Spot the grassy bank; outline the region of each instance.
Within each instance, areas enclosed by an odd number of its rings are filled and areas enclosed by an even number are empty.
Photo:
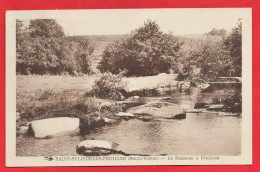
[[[34,75],[17,75],[17,91],[18,93],[22,92],[26,94],[34,94],[36,90],[41,89],[45,90],[46,89],[54,89],[55,91],[72,90],[82,91],[82,92],[91,90],[95,80],[98,78],[98,75],[77,77],[67,76],[50,76],[44,75],[46,76]],[[169,84],[176,85],[177,81],[176,82],[177,75],[175,74],[160,74],[155,76],[137,77],[130,77],[122,79],[127,83],[126,89],[130,91],[146,88],[154,88],[161,84]]]
[[[26,76],[22,75],[17,75],[16,103],[18,115],[17,122],[17,126],[24,125],[32,120],[63,116],[74,117],[87,118],[95,116],[104,116],[113,118],[113,114],[121,110],[121,107],[111,100],[107,100],[94,98],[86,94],[91,90],[95,80],[98,78],[98,75],[92,76],[73,77],[69,76],[44,76],[30,75]],[[127,90],[130,91],[146,88],[154,88],[161,84],[166,84],[175,83],[176,75],[161,74],[156,76],[124,78],[122,79],[127,82]]]
[[[119,111],[121,111],[121,107],[113,102],[106,100],[99,99],[92,97],[86,96],[86,91],[73,89],[58,90],[54,88],[52,89],[39,89],[34,92],[30,91],[31,95],[26,92],[17,92],[17,120],[17,129],[21,126],[28,124],[28,122],[35,120],[56,117],[76,117],[84,119],[89,119],[95,117],[103,117],[114,118],[114,114]]]

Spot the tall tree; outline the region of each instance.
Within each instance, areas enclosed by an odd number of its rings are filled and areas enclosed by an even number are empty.
[[[62,27],[58,24],[56,20],[52,19],[33,19],[35,20],[30,20],[29,29],[30,34],[32,38],[42,37],[49,38],[57,38],[64,37],[65,35]]]
[[[148,19],[144,24],[144,25],[133,31],[131,36],[128,38],[123,40],[119,40],[108,46],[105,50],[102,56],[102,59],[98,67],[102,72],[108,71],[114,73],[118,73],[122,70],[127,70],[126,75],[131,76],[136,76],[155,75],[163,72],[168,73],[172,67],[175,59],[179,54],[180,44],[178,41],[171,33],[167,34],[161,32],[159,27],[157,23]]]
[[[28,28],[24,28],[22,21],[17,21],[17,73],[26,74],[57,74],[68,73],[73,75],[80,73],[89,73],[89,57],[93,51],[93,46],[91,46],[87,40],[84,41],[70,40],[66,38],[62,28],[55,20],[51,19],[38,19],[34,20],[30,20]]]
[[[232,59],[232,64],[230,71],[231,72],[233,76],[241,76],[242,68],[242,22],[239,18],[239,20],[236,27],[232,29],[231,33],[230,33],[225,41],[225,43],[230,52],[230,55]]]

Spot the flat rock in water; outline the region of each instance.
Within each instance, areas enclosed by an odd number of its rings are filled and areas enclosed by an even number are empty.
[[[29,127],[27,132],[28,134],[32,134],[35,138],[45,138],[54,136],[58,134],[71,132],[76,130],[79,128],[79,124],[80,122],[79,118],[61,117],[57,117],[59,118],[51,118],[33,121],[29,124]]]
[[[210,105],[207,109],[207,110],[218,111],[223,110],[224,106],[223,104],[214,104]]]
[[[112,119],[106,118],[104,118],[105,123],[115,123],[116,121]]]
[[[184,111],[181,107],[175,104],[165,102],[163,103],[151,103],[133,108],[128,111],[136,115],[147,115],[151,116],[155,118],[160,118],[175,119],[174,117],[179,115],[181,114],[185,114],[185,112]],[[184,119],[187,116],[185,115]],[[183,118],[183,115],[182,116]]]
[[[112,149],[113,148],[113,144],[107,141],[99,140],[86,140],[81,142],[76,146],[78,147],[82,147],[90,149],[97,147],[102,148],[108,149]]]
[[[117,146],[117,144],[108,142],[109,141],[97,140],[87,140],[79,143],[76,148],[76,152],[79,154],[88,155],[106,155],[114,153]]]
[[[120,112],[114,115],[117,115],[115,116],[124,117],[134,117],[134,114],[125,112]]]
[[[141,100],[139,98],[138,100],[131,98],[128,99],[124,101],[118,101],[117,103],[122,105],[122,107],[124,110],[134,107],[146,104]]]
[[[199,102],[194,105],[194,109],[207,108],[210,106],[209,103]]]

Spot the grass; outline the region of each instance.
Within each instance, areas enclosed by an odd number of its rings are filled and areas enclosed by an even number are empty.
[[[121,111],[121,106],[115,104],[117,102],[109,102],[110,105],[103,106],[108,100],[94,98],[89,96],[87,92],[91,91],[93,85],[98,76],[84,76],[80,77],[62,76],[47,76],[28,75],[30,76],[17,75],[16,102],[16,109],[20,114],[21,118],[17,120],[17,126],[25,125],[27,123],[33,120],[64,116],[69,117],[75,117],[86,118],[96,116],[104,116],[113,118],[113,113]],[[131,91],[137,89],[139,89],[155,87],[162,83],[175,82],[176,75],[171,75],[161,74],[161,75],[145,77],[141,77],[123,78],[128,84],[127,89]]]
[[[92,87],[93,84],[96,77],[90,76],[81,77],[63,76],[50,76],[44,75],[46,76],[32,75],[17,75],[17,90],[16,88],[17,93],[23,93],[27,95],[33,95],[39,88],[43,90],[52,89],[54,89],[54,91],[75,90],[83,92],[85,91],[89,91]]]
[[[34,93],[40,88],[43,90],[50,89],[54,89],[54,91],[73,90],[75,90],[83,92],[89,91],[91,90],[94,83],[94,82],[98,77],[97,75],[89,76],[78,77],[66,76],[52,76],[26,75],[17,75],[17,93],[22,93],[20,92],[30,95],[36,94]],[[164,84],[176,84],[176,80],[177,75],[173,74],[165,75],[167,74],[160,74],[155,76],[139,77],[131,77],[122,79],[127,83],[127,89],[130,91],[146,88],[155,88],[159,86],[157,85]]]
[[[60,88],[44,89],[37,89],[36,91],[28,90],[30,89],[29,85],[27,88],[27,92],[23,92],[21,88],[17,88],[16,101],[16,111],[20,114],[20,118],[17,119],[17,127],[19,127],[28,124],[28,122],[41,119],[57,117],[76,117],[86,119],[94,117],[104,117],[113,118],[115,113],[121,111],[121,107],[112,102],[105,104],[109,100],[98,99],[94,97],[90,97],[86,94],[86,90],[78,89],[78,85],[75,85],[74,89],[64,89],[64,87]],[[47,86],[50,87],[50,85]]]

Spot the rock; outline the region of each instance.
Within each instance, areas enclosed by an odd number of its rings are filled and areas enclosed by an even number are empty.
[[[19,135],[26,134],[27,133],[29,126],[23,126],[19,127],[19,128],[17,132],[17,134],[21,134]]]
[[[137,100],[141,98],[138,96],[133,96],[133,98]]]
[[[181,90],[184,90],[190,87],[190,83],[186,82],[185,82],[181,81],[183,82],[178,82],[177,84],[177,88]]]
[[[237,113],[225,112],[219,112],[217,113],[219,116],[230,117],[242,117],[241,114]]]
[[[105,120],[103,118],[97,117],[89,117],[91,118],[81,119],[80,120],[80,124],[79,126],[80,130],[80,134],[83,135],[87,134],[88,133],[92,130],[97,129],[95,128],[99,128],[105,125]]]
[[[138,119],[143,121],[146,122],[153,120],[153,117],[151,116],[141,116],[136,119]]]
[[[129,92],[129,94],[133,96],[137,95],[142,97],[146,97],[155,96],[159,95],[157,89],[157,87],[153,87],[155,88],[144,88],[136,89],[136,88],[132,91]]]
[[[179,106],[175,104],[171,103],[164,102],[162,103],[150,103],[140,106],[130,109],[128,112],[132,113],[138,117],[139,116],[150,116],[154,118],[159,118],[172,119],[177,119],[182,118],[180,119],[186,118],[186,114],[183,109]],[[185,113],[185,115],[183,115],[181,114]],[[176,118],[175,117],[176,115]]]
[[[115,120],[107,118],[104,118],[105,123],[111,124],[117,122]]]
[[[71,132],[77,130],[79,127],[80,121],[79,123],[79,118],[61,117],[57,117],[59,118],[51,118],[33,121],[30,123],[28,128],[27,133],[34,136],[36,138],[45,138],[52,137],[58,134]]]
[[[194,109],[207,108],[210,106],[209,103],[205,103],[201,102],[202,103],[196,103],[194,107]]]
[[[116,149],[116,148],[118,144],[107,142],[109,141],[97,140],[87,140],[82,142],[81,142],[77,145],[76,150],[77,153],[81,155],[95,156],[100,155],[107,155],[112,154],[117,152]]]
[[[193,109],[186,111],[186,113],[206,113],[208,111],[205,109]]]
[[[134,114],[125,112],[120,112],[114,115],[117,115],[115,116],[124,117],[134,117]]]
[[[138,100],[133,100],[129,99],[131,100],[119,101],[117,103],[122,105],[123,112],[124,111],[125,111],[130,108],[142,105],[146,104],[142,101]]]
[[[207,109],[208,110],[216,111],[220,111],[224,109],[224,105],[222,104],[214,104],[210,105]]]
[[[21,114],[18,112],[16,112],[16,120],[19,120],[21,118]]]
[[[166,90],[166,86],[162,84],[158,86],[157,91],[160,92],[165,92]]]
[[[166,118],[169,119],[185,119],[186,117],[186,112],[182,113],[181,113],[174,116],[170,118]]]

